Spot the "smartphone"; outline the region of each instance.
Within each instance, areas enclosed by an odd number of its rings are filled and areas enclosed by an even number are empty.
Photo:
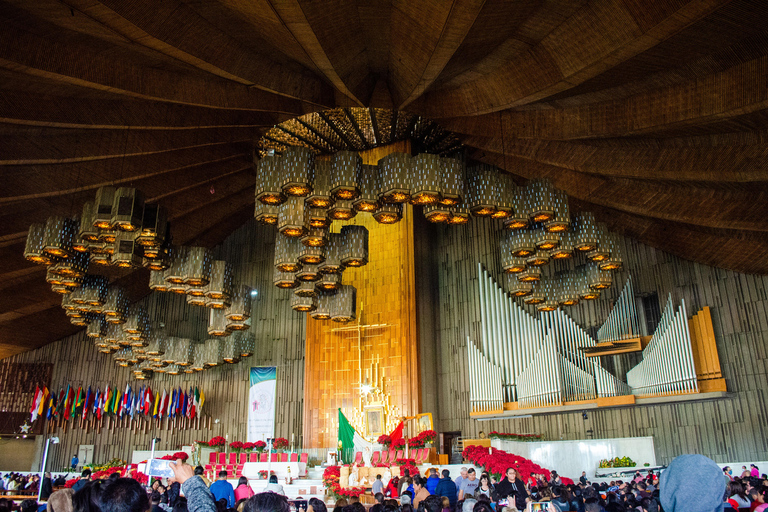
[[[170,466],[170,460],[157,459],[153,459],[149,461],[149,467],[147,473],[148,476],[154,476],[166,478],[172,478],[174,475],[174,473]]]

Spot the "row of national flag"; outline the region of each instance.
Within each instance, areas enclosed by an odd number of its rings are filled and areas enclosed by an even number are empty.
[[[124,417],[171,418],[183,417],[193,419],[200,415],[205,399],[204,393],[197,387],[191,388],[187,391],[179,387],[170,391],[153,392],[149,386],[134,390],[127,384],[124,391],[108,386],[102,391],[99,387],[93,390],[90,386],[86,389],[81,386],[76,389],[69,385],[61,389],[58,394],[49,392],[48,387],[36,387],[30,411],[32,423],[39,417],[67,420],[79,418],[85,420],[90,416],[100,419],[104,416]]]

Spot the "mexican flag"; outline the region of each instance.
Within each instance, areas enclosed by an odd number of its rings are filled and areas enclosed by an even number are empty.
[[[338,438],[342,445],[342,450],[341,454],[343,462],[348,463],[353,463],[356,452],[363,452],[367,447],[372,454],[372,443],[359,434],[349,422],[339,407],[339,430]]]

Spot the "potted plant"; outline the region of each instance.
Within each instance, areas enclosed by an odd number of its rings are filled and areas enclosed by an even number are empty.
[[[239,453],[240,451],[244,446],[245,445],[241,442],[237,441],[234,441],[229,444],[231,450],[236,453]]]
[[[273,448],[277,451],[281,451],[288,447],[288,440],[282,437],[278,437],[273,440],[273,445],[272,443]]]
[[[226,440],[224,437],[220,436],[216,436],[214,437],[208,441],[208,446],[213,448],[217,451],[221,451],[221,447],[225,446],[226,444]]]
[[[387,449],[388,449],[392,442],[391,436],[384,434],[380,435],[377,439],[377,443],[381,444],[383,446]]]
[[[266,443],[263,441],[259,440],[254,443],[253,442],[255,451],[259,453],[263,453],[266,448]]]

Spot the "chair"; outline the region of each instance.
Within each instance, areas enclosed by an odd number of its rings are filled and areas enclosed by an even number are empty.
[[[270,461],[273,462],[279,462],[279,454],[277,453],[272,453],[271,456]]]
[[[228,464],[229,466],[233,466],[237,465],[238,454],[236,453],[230,452],[229,455],[229,459]]]
[[[371,462],[372,466],[374,466],[375,467],[379,462],[381,454],[379,451],[374,451],[372,457]]]
[[[300,455],[299,463],[305,463],[305,465],[308,461],[308,454],[305,452]]]
[[[258,462],[259,454],[255,452],[254,452],[250,454],[249,458],[249,462]]]
[[[419,449],[416,456],[416,460],[417,464],[421,464],[425,462],[428,458],[429,450],[428,448],[423,448]]]
[[[362,461],[362,452],[357,452],[355,457],[355,461],[353,461],[357,464],[360,464]]]
[[[239,454],[239,465],[242,465],[246,463],[248,458],[248,454],[246,453],[243,453]]]
[[[281,453],[280,456],[280,462],[288,462],[288,454],[286,453]]]
[[[404,458],[404,451],[402,450],[397,450],[396,455],[396,459],[394,460],[399,460]]]
[[[217,452],[211,452],[209,455],[209,464],[213,465],[216,464],[217,456],[218,455]]]
[[[226,465],[226,456],[227,454],[223,452],[222,452],[218,454],[218,460],[217,464],[222,466]]]
[[[381,454],[379,463],[382,464],[388,464],[389,460],[389,452],[387,451],[382,451]]]
[[[259,462],[268,462],[268,457],[269,457],[268,453],[261,453],[259,458]]]
[[[298,462],[298,454],[294,452],[293,451],[290,455],[290,462]]]

